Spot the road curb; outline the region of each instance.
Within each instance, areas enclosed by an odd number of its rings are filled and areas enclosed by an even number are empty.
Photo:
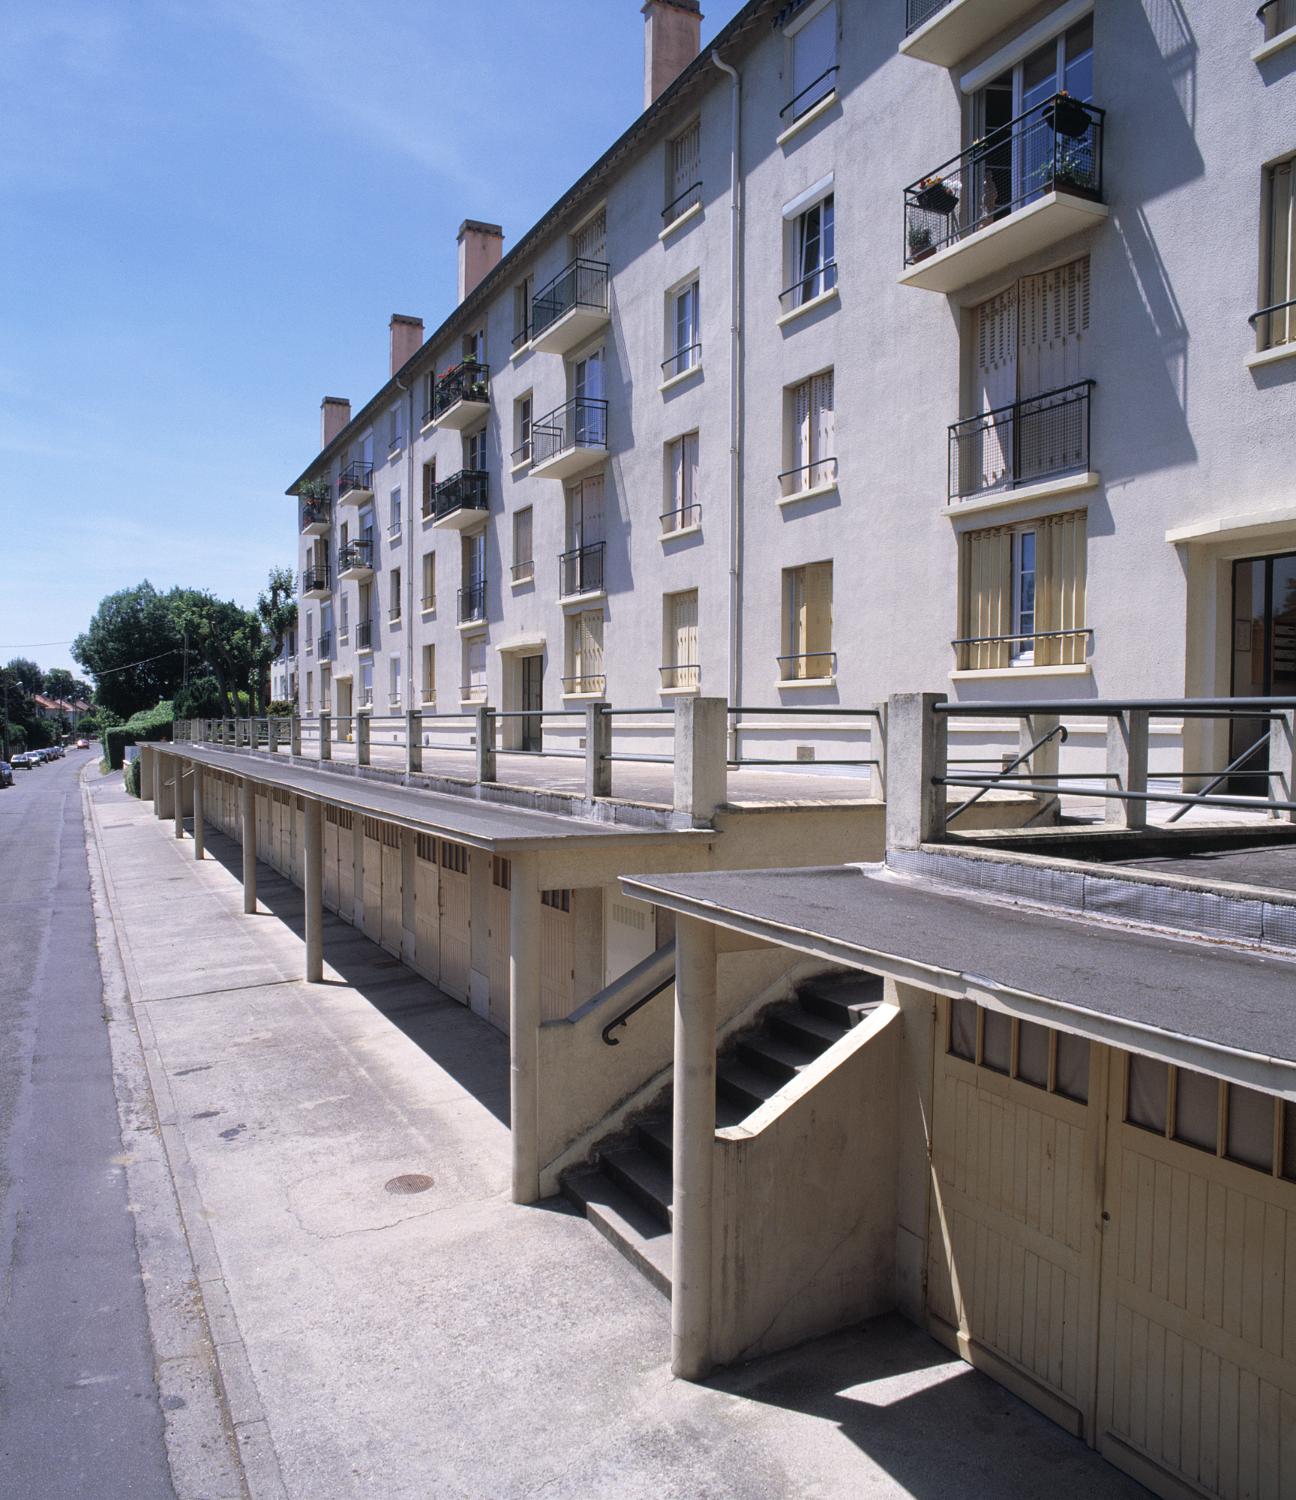
[[[286,1491],[185,1141],[127,940],[89,779],[99,768],[91,763],[81,772],[80,785],[96,929],[127,1182],[136,1222],[136,1237],[165,1424],[166,1445],[179,1500],[286,1500]]]

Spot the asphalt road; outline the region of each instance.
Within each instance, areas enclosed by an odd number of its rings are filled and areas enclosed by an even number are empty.
[[[125,1175],[96,945],[78,775],[92,751],[71,751],[65,759],[15,773],[16,785],[0,792],[0,1491],[12,1500],[174,1500]]]

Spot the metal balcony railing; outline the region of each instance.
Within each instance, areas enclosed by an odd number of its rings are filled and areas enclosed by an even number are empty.
[[[701,505],[696,503],[681,506],[660,515],[662,536],[668,536],[675,532],[701,524]]]
[[[431,415],[436,418],[460,401],[489,402],[489,366],[474,360],[465,360],[441,376],[436,384]]]
[[[1022,113],[904,190],[905,265],[913,265],[1055,190],[1095,200],[1102,200],[1104,110],[1061,93]]]
[[[340,572],[359,567],[373,568],[373,546],[371,540],[357,540],[349,542],[340,548],[338,554],[338,568]]]
[[[400,603],[396,603],[389,606],[388,617],[390,623],[398,623],[402,617],[402,607]]]
[[[698,181],[690,186],[667,205],[662,212],[662,220],[668,227],[696,205],[701,204],[702,182]]]
[[[838,65],[834,64],[795,96],[780,112],[780,118],[789,126],[806,114],[819,103],[833,94],[836,88],[836,76],[839,70]]]
[[[1006,669],[1014,665],[1071,665],[1082,663],[1088,654],[1094,633],[1093,627],[1076,627],[1062,630],[1040,630],[1024,633],[957,638],[951,642],[959,670],[978,668]]]
[[[301,580],[301,587],[303,592],[326,590],[330,588],[330,571],[327,564],[312,564],[303,569]]]
[[[951,0],[907,0],[906,17],[906,35],[911,34],[949,4]]]
[[[700,342],[695,342],[678,350],[662,363],[663,380],[669,380],[678,375],[684,374],[700,365],[702,361],[702,346]]]
[[[321,659],[331,656],[332,650],[332,637],[331,633],[325,632],[320,635],[318,639],[318,653]]]
[[[565,676],[561,679],[565,693],[570,695],[579,694],[603,694],[606,689],[606,676],[601,674],[582,674]]]
[[[603,262],[579,258],[574,260],[532,298],[531,339],[536,339],[552,324],[578,306],[603,312],[608,311],[608,293],[609,265]]]
[[[458,623],[468,623],[485,619],[485,579],[472,582],[458,590]]]
[[[835,651],[782,654],[777,659],[780,670],[780,680],[785,682],[792,681],[820,679],[835,676],[837,671],[837,655]]]
[[[489,472],[480,470],[462,470],[436,486],[435,493],[435,519],[440,520],[453,513],[466,510],[486,513],[489,509]]]
[[[784,472],[779,475],[780,490],[783,498],[792,498],[799,494],[826,488],[836,483],[838,475],[838,462],[835,455],[814,460],[810,463]]]
[[[524,582],[534,578],[535,565],[533,558],[515,563],[511,567],[512,582]]]
[[[303,501],[301,506],[299,530],[304,530],[309,525],[328,525],[332,511],[328,499],[313,499]]]
[[[1264,29],[1264,40],[1268,41],[1288,30],[1296,27],[1296,0],[1268,0],[1258,8],[1256,14]]]
[[[951,502],[995,490],[1014,488],[1070,472],[1082,472],[1090,468],[1091,398],[1094,381],[1085,380],[951,424],[948,430],[948,497]]]
[[[373,464],[353,463],[342,470],[339,479],[338,490],[340,495],[353,491],[372,492],[373,472]]]
[[[826,295],[837,286],[838,278],[837,262],[833,260],[813,269],[780,293],[779,302],[784,312],[790,312],[818,297]]]
[[[360,651],[372,650],[372,620],[364,620],[356,622],[355,631],[355,650]]]
[[[1296,341],[1296,299],[1291,299],[1258,310],[1248,318],[1249,325],[1257,332],[1259,350],[1281,347]]]
[[[606,447],[608,401],[578,396],[533,423],[531,435],[533,465],[540,466],[569,449],[583,447]]]
[[[604,587],[604,560],[605,542],[596,542],[560,554],[559,594],[562,599],[601,592]]]
[[[699,687],[700,680],[700,665],[696,663],[676,663],[658,667],[661,680],[660,687],[665,690],[691,688]]]

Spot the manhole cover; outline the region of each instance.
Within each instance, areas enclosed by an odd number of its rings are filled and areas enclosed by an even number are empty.
[[[396,1176],[385,1183],[385,1191],[394,1194],[414,1194],[426,1191],[435,1184],[432,1176],[420,1173],[409,1173]]]

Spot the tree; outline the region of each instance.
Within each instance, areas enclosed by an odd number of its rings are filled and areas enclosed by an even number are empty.
[[[258,676],[258,691],[262,704],[268,704],[270,695],[270,664],[283,654],[286,637],[297,621],[297,607],[295,595],[295,578],[291,569],[279,567],[271,570],[268,576],[268,586],[258,597],[256,611],[265,630],[267,638]]]
[[[223,718],[228,716],[227,700],[215,675],[204,672],[196,676],[191,675],[188,681],[177,693],[174,701],[175,717],[179,719]]]
[[[182,678],[183,640],[167,600],[146,580],[139,585],[113,593],[101,601],[85,632],[77,637],[71,648],[72,657],[96,679],[96,700],[123,717],[172,697]]]
[[[191,658],[196,657],[216,680],[225,705],[223,713],[231,717],[238,716],[237,695],[239,691],[254,693],[259,673],[260,658],[263,648],[263,633],[258,615],[230,601],[221,601],[207,591],[176,588],[166,597],[174,623],[186,643]]]
[[[17,683],[26,694],[31,695],[42,693],[45,685],[44,675],[37,664],[29,659],[15,657],[10,660],[5,669],[13,682]]]
[[[44,691],[47,696],[61,703],[71,702],[76,696],[76,681],[71,672],[61,668],[55,668],[45,673]]]

